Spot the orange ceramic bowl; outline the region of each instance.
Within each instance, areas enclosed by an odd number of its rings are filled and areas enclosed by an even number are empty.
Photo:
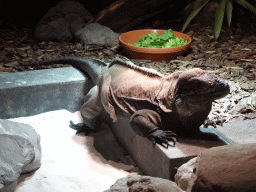
[[[185,34],[178,32],[174,31],[174,37],[180,37],[185,39],[189,42],[186,44],[178,47],[168,48],[147,48],[134,46],[129,44],[130,43],[134,44],[135,43],[142,37],[147,35],[150,33],[156,33],[157,35],[161,35],[166,31],[164,30],[146,29],[144,30],[138,30],[126,32],[119,36],[119,42],[120,44],[125,50],[130,57],[136,59],[145,59],[154,61],[158,61],[167,60],[183,54],[190,46],[191,44],[191,38]]]

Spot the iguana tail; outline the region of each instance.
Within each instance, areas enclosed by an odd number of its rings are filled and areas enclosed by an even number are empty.
[[[28,63],[22,64],[20,64],[26,66],[43,65],[62,64],[67,64],[71,65],[75,68],[82,72],[83,74],[88,75],[92,79],[95,84],[97,84],[103,73],[103,72],[108,66],[107,64],[99,60],[95,59],[81,57],[71,56],[59,56],[61,57],[57,57],[49,59],[48,59],[41,61],[33,61]]]

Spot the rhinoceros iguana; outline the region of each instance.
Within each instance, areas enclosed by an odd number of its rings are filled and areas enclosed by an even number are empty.
[[[91,78],[95,85],[86,96],[84,102],[80,110],[86,126],[74,125],[71,121],[71,127],[78,129],[87,128],[94,129],[98,123],[95,119],[105,110],[107,111],[114,122],[117,121],[116,110],[120,110],[131,115],[130,122],[131,126],[135,132],[149,139],[153,144],[154,147],[156,143],[168,148],[168,141],[173,141],[175,146],[176,136],[175,132],[186,137],[199,134],[199,126],[204,123],[211,109],[212,103],[215,100],[224,97],[229,93],[229,85],[224,79],[211,72],[207,72],[199,68],[195,68],[185,71],[177,71],[169,75],[165,76],[154,70],[137,66],[131,62],[116,59],[108,64],[96,59],[71,56],[63,56],[41,61],[36,61],[23,65],[36,65],[69,64]]]

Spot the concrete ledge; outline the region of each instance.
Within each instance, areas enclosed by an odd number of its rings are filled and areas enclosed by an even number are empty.
[[[0,118],[3,119],[34,115],[45,112],[62,109],[66,109],[72,112],[79,110],[83,100],[83,95],[88,92],[91,86],[91,82],[86,78],[77,70],[71,67],[67,67],[63,68],[59,68],[4,74],[0,74]],[[188,140],[180,140],[175,147],[170,147],[168,150],[158,145],[153,149],[152,144],[149,140],[138,135],[133,131],[129,125],[129,116],[122,114],[118,114],[118,122],[114,123],[112,127],[112,130],[120,144],[126,149],[143,172],[148,175],[173,180],[177,168],[184,163],[193,157],[197,156],[203,150],[212,147],[227,144],[225,143],[232,144],[232,141],[226,138],[225,136],[214,129],[203,129],[219,135],[220,141]]]
[[[228,135],[230,139],[239,144],[245,144],[252,143],[256,143],[256,119],[250,119],[246,120],[238,121],[226,123],[225,122],[223,126],[217,126],[217,130],[223,134],[224,135]]]
[[[212,133],[218,136],[219,140],[217,141],[211,141],[194,139],[181,139],[177,142],[175,147],[170,147],[167,149],[157,144],[157,146],[153,149],[152,143],[146,138],[140,136],[135,133],[132,129],[129,124],[129,117],[122,114],[118,114],[118,121],[113,124],[112,130],[116,136],[118,141],[128,152],[132,157],[140,169],[147,175],[173,180],[178,168],[192,158],[197,156],[204,150],[213,147],[220,146],[228,144],[234,144],[234,142],[226,137],[224,134],[222,134],[212,127],[206,128],[200,127],[201,132]]]
[[[82,103],[83,93],[89,90],[88,80],[77,70],[72,67],[63,67],[65,68],[60,68],[40,70],[2,74],[0,74],[0,118],[4,119],[35,115],[41,113],[61,109],[66,109],[72,112],[79,110]]]

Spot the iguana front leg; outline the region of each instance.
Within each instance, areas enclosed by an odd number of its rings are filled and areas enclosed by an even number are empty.
[[[170,131],[165,131],[161,130],[162,124],[162,120],[159,114],[152,110],[144,109],[136,112],[132,115],[130,120],[130,124],[134,131],[141,136],[146,137],[152,142],[153,146],[154,147],[157,143],[166,148],[168,148],[168,146],[175,146],[175,141],[176,143],[177,138],[176,134],[175,134]],[[172,141],[173,145],[169,145],[168,141]]]

